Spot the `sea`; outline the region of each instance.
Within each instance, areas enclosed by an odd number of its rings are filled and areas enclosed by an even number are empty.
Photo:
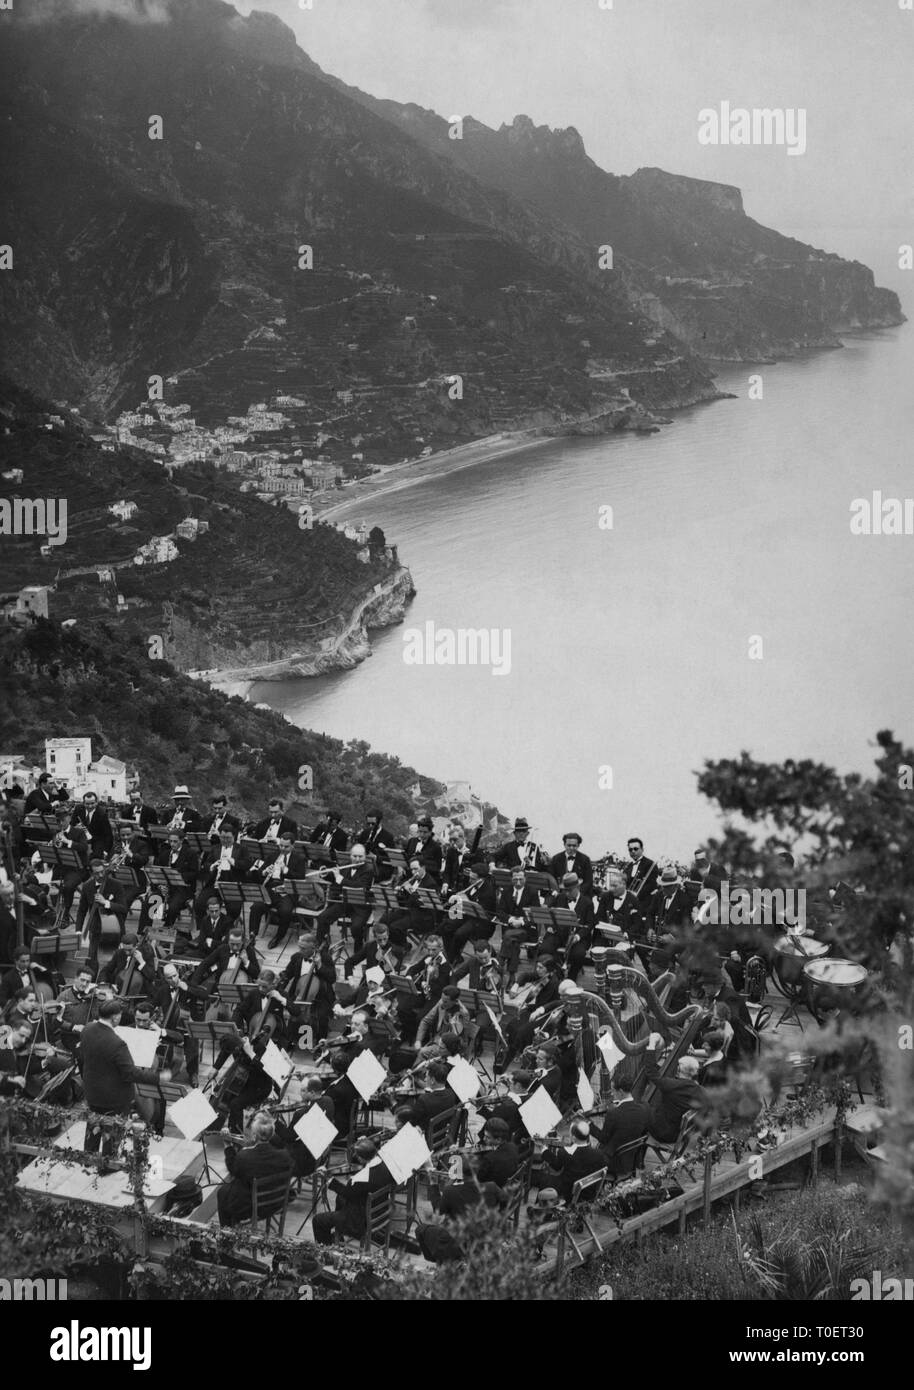
[[[722,825],[717,809],[699,794],[695,777],[706,761],[738,757],[743,749],[760,760],[814,759],[846,772],[871,770],[878,729],[914,742],[914,682],[905,633],[914,602],[914,536],[851,534],[851,504],[857,498],[914,496],[914,325],[846,336],[843,347],[775,364],[720,365],[717,384],[733,398],[676,412],[662,433],[554,441],[366,502],[355,498],[343,514],[381,526],[412,572],[417,591],[403,625],[372,633],[373,656],[355,669],[319,678],[255,684],[248,692],[300,725],[345,739],[362,739],[431,777],[464,782],[507,815],[526,815],[538,840],[554,851],[565,831],[577,831],[591,855],[622,851],[630,834],[642,837],[648,853],[684,857]],[[404,659],[408,629],[510,631],[510,670],[498,676],[490,666],[410,664]],[[896,267],[904,230],[794,228],[791,235],[869,263],[914,319],[909,273]]]

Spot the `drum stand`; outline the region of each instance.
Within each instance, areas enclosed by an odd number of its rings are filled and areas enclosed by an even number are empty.
[[[787,986],[781,979],[778,972],[774,971],[772,977],[778,991],[787,1002],[781,1015],[774,1026],[775,1030],[789,1022],[799,1027],[801,1031],[806,1031],[799,1013],[799,1008],[803,1000],[803,993],[801,989],[795,989],[791,986]]]

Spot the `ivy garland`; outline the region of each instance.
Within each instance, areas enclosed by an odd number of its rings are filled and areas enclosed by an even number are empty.
[[[74,1198],[49,1206],[37,1197],[15,1192],[15,1196],[30,1213],[36,1233],[68,1232],[76,1247],[132,1265],[129,1282],[135,1298],[152,1298],[208,1297],[230,1299],[299,1299],[313,1296],[311,1280],[324,1271],[332,1271],[345,1294],[397,1277],[396,1259],[291,1239],[228,1229],[190,1228],[180,1219],[148,1213],[143,1186],[149,1163],[149,1130],[141,1121],[87,1114],[87,1122],[99,1121],[126,1143],[126,1155],[118,1159],[42,1143],[40,1159],[63,1159],[89,1167],[124,1168],[135,1197],[135,1214],[145,1242],[157,1238],[173,1242],[173,1249],[161,1260],[138,1259],[136,1245],[122,1236],[111,1213]],[[695,1150],[611,1189],[587,1209],[612,1215],[621,1227],[631,1197],[659,1191],[681,1172],[732,1153],[738,1162],[749,1147],[770,1147],[764,1134],[806,1124],[834,1103],[839,1122],[853,1103],[849,1085],[842,1079],[826,1089],[808,1085],[799,1095],[757,1118],[752,1132],[700,1138]],[[18,1098],[4,1103],[4,1118],[10,1117],[9,1136],[26,1135],[26,1142],[48,1140],[50,1127],[74,1123],[74,1110]],[[271,1268],[255,1270],[256,1282],[244,1277],[242,1267],[268,1260]],[[1,1194],[8,1200],[15,1191],[15,1166],[4,1164],[10,1190]]]

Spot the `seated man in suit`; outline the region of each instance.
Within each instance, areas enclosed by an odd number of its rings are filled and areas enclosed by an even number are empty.
[[[521,957],[521,946],[525,943],[532,945],[537,942],[537,929],[528,924],[525,914],[526,910],[540,906],[540,895],[538,890],[526,883],[524,868],[514,867],[511,885],[503,889],[498,910],[498,919],[502,924],[502,938],[500,955],[509,984],[514,983]]]
[[[289,1183],[292,1176],[292,1160],[287,1150],[272,1143],[276,1129],[272,1117],[259,1111],[251,1122],[250,1130],[254,1144],[240,1149],[227,1142],[225,1149],[225,1161],[232,1181],[219,1186],[217,1193],[217,1206],[220,1225],[231,1226],[250,1217],[253,1209],[253,1183],[256,1178],[262,1181],[285,1178]],[[258,1214],[266,1216],[280,1208],[285,1197],[284,1193],[266,1206],[258,1199]]]
[[[494,1116],[488,1120],[483,1129],[481,1137],[484,1143],[494,1145],[491,1149],[480,1153],[477,1162],[476,1175],[480,1184],[491,1182],[502,1188],[514,1177],[520,1166],[520,1154],[516,1144],[512,1142],[509,1124],[503,1119]]]
[[[408,932],[423,937],[436,930],[436,913],[435,908],[424,906],[419,897],[420,889],[438,893],[438,882],[426,871],[420,855],[416,854],[409,859],[410,876],[397,890],[397,898],[402,910],[389,913],[388,922],[391,939],[400,945],[406,945]]]
[[[313,829],[311,836],[311,843],[319,844],[332,851],[345,851],[347,844],[347,834],[341,827],[341,814],[332,811],[327,817],[326,821],[319,824]]]
[[[606,1167],[605,1158],[600,1148],[595,1146],[589,1123],[584,1120],[577,1120],[570,1125],[571,1144],[554,1151],[545,1150],[544,1160],[548,1176],[546,1185],[554,1187],[566,1202],[572,1200],[574,1183]]]
[[[593,868],[591,859],[581,852],[581,836],[575,832],[568,832],[563,837],[563,852],[554,856],[550,862],[550,872],[557,882],[561,883],[566,874],[576,874],[581,883],[583,893],[588,896],[593,892]]]
[[[284,814],[284,804],[280,799],[274,798],[269,801],[269,814],[254,826],[254,838],[260,841],[267,840],[278,842],[286,831],[290,833],[293,840],[297,837],[298,827],[295,821],[290,817]]]
[[[595,912],[591,896],[583,891],[581,883],[575,872],[563,875],[561,890],[553,896],[551,905],[557,908],[564,908],[575,912],[579,925],[571,932],[546,931],[539,949],[553,957],[561,946],[565,949],[565,964],[566,974],[569,979],[576,981],[584,967],[592,939],[595,922]]]
[[[452,893],[448,903],[448,915],[443,927],[449,958],[453,961],[459,961],[468,943],[477,939],[493,937],[496,928],[495,915],[498,904],[498,892],[494,879],[490,876],[487,861],[480,859],[466,865],[466,887],[458,893]],[[463,903],[474,904],[488,916],[488,921],[464,913]]]
[[[94,855],[90,861],[90,877],[81,885],[79,906],[77,914],[76,930],[82,932],[85,920],[90,917],[88,965],[96,974],[99,967],[98,955],[102,931],[101,913],[116,917],[122,938],[128,910],[126,892],[110,875],[103,892],[102,884],[106,874],[105,860]]]
[[[351,853],[351,863],[344,867],[336,867],[333,871],[333,882],[329,889],[326,906],[316,920],[317,936],[319,943],[329,936],[332,924],[341,916],[349,914],[353,945],[360,951],[364,941],[366,927],[373,909],[370,901],[348,907],[344,900],[343,889],[361,890],[368,894],[374,879],[373,869],[366,861],[366,851],[362,844],[354,844]]]
[[[432,1062],[427,1069],[427,1084],[425,1089],[408,1103],[414,1115],[414,1123],[420,1128],[425,1128],[431,1120],[441,1114],[458,1107],[459,1102],[455,1093],[447,1084],[450,1068],[443,1062]]]
[[[645,1056],[645,1071],[647,1078],[656,1088],[651,1107],[649,1130],[652,1137],[665,1144],[674,1144],[678,1138],[684,1116],[690,1111],[700,1112],[708,1108],[709,1098],[697,1081],[700,1065],[697,1058],[688,1055],[680,1057],[674,1078],[659,1075],[658,1051],[663,1041],[659,1034],[652,1034]]]
[[[273,940],[269,944],[270,949],[277,947],[284,939],[290,927],[296,902],[295,893],[289,886],[289,880],[302,880],[308,871],[308,860],[306,853],[294,849],[295,836],[293,831],[286,829],[279,834],[279,854],[270,862],[258,858],[252,866],[250,877],[268,888],[270,903],[253,903],[250,910],[249,928],[253,937],[257,937],[262,919],[272,911],[276,913],[277,927]]]
[[[202,888],[194,901],[194,911],[198,933],[201,930],[208,900],[221,884],[239,884],[245,881],[252,863],[245,850],[239,845],[236,827],[224,821],[219,833],[219,846],[206,853],[201,864]],[[240,902],[225,905],[225,910],[232,920],[236,920],[241,910]]]
[[[598,1140],[609,1174],[613,1177],[629,1176],[633,1172],[637,1154],[634,1147],[619,1156],[619,1151],[645,1137],[648,1133],[650,1118],[650,1107],[644,1103],[633,1099],[630,1090],[615,1085],[613,1091],[615,1103],[606,1115],[602,1128],[598,1134]]]
[[[181,884],[169,887],[164,923],[167,928],[175,925],[180,914],[193,897],[198,868],[198,857],[185,838],[185,830],[178,828],[169,831],[167,844],[159,850],[156,862],[158,867],[171,869],[182,878]],[[147,899],[140,910],[139,929],[141,933],[145,930],[150,917]]]
[[[393,1177],[379,1157],[376,1145],[370,1139],[359,1139],[354,1148],[354,1164],[358,1170],[350,1181],[344,1183],[337,1179],[327,1185],[337,1193],[336,1211],[318,1213],[313,1220],[313,1235],[318,1244],[332,1244],[337,1234],[360,1239],[364,1236],[366,1228],[367,1202],[370,1193],[394,1186]]]

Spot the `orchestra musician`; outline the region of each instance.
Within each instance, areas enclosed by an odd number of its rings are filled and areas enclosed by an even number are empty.
[[[311,1176],[317,1166],[316,1160],[295,1132],[297,1124],[314,1108],[320,1109],[331,1123],[335,1123],[335,1106],[333,1100],[324,1092],[323,1083],[319,1077],[312,1075],[305,1080],[302,1090],[302,1104],[294,1110],[287,1126],[277,1122],[277,1133],[282,1137],[291,1156],[293,1175],[298,1178]]]
[[[663,869],[657,880],[657,886],[648,903],[647,914],[648,931],[653,934],[653,941],[675,933],[691,921],[692,902],[676,869],[670,866]]]
[[[463,1056],[468,1056],[478,1030],[470,1011],[460,1000],[460,987],[448,984],[442,991],[440,1000],[420,1018],[415,1040],[416,1045],[421,1048],[429,1038],[438,1038],[444,1034],[452,1034],[460,1038]]]
[[[0,1005],[5,1006],[21,988],[35,989],[37,980],[44,980],[47,984],[51,997],[54,993],[49,971],[36,962],[31,961],[29,948],[25,946],[16,949],[13,954],[13,966],[5,972],[0,980]]]
[[[170,887],[163,922],[165,927],[174,926],[182,910],[193,898],[198,869],[198,856],[186,841],[184,829],[174,827],[169,831],[167,844],[160,849],[157,866],[169,868],[180,874],[183,881],[180,885]],[[149,921],[148,901],[144,901],[139,920],[139,930],[143,933]]]
[[[353,842],[363,844],[367,855],[374,855],[376,862],[376,875],[379,881],[386,881],[391,875],[393,871],[384,851],[397,845],[395,838],[383,825],[383,813],[379,810],[372,810],[367,814],[365,827],[357,833]]]
[[[495,853],[493,862],[512,871],[518,868],[542,872],[550,872],[550,862],[539,846],[529,839],[530,826],[525,817],[517,817],[514,823],[512,839],[504,843]]]
[[[59,792],[52,774],[44,771],[39,777],[36,787],[25,797],[24,815],[39,814],[46,816],[53,815],[59,802],[67,800],[67,794]]]
[[[516,1017],[507,1024],[504,1030],[508,1048],[501,1064],[501,1070],[506,1070],[516,1055],[532,1042],[538,1025],[551,1011],[560,1007],[562,1000],[559,990],[561,976],[557,962],[550,956],[540,954],[535,962],[532,984],[518,988],[518,995],[525,1000]],[[525,992],[520,996],[520,988]]]
[[[618,927],[632,940],[646,941],[643,910],[635,897],[628,889],[623,871],[615,867],[609,867],[604,876],[605,888],[599,899],[596,917],[596,922]]]
[[[606,1167],[605,1155],[597,1145],[589,1123],[584,1120],[575,1120],[570,1127],[570,1143],[557,1148],[547,1147],[543,1155],[543,1161],[548,1172],[546,1185],[555,1187],[561,1198],[567,1202],[571,1200],[573,1187],[576,1182]]]
[[[86,830],[90,839],[90,851],[93,856],[107,858],[112,854],[114,845],[114,833],[106,810],[100,806],[98,797],[94,791],[86,791],[83,796],[81,805],[74,808],[70,819],[69,828],[71,832],[76,825],[82,825]]]
[[[425,815],[417,821],[417,834],[408,839],[405,846],[405,855],[410,862],[415,855],[420,858],[423,868],[423,873],[432,880],[431,886],[437,888],[440,882],[442,870],[443,851],[440,842],[435,839],[433,821]]]
[[[309,1021],[315,1044],[326,1036],[335,1000],[336,969],[323,944],[319,946],[313,932],[303,930],[298,935],[298,948],[289,961],[278,982],[278,991],[287,998],[290,1030]]]
[[[121,809],[121,818],[133,822],[134,826],[145,832],[149,826],[159,824],[159,818],[157,810],[151,805],[144,803],[141,792],[137,787],[129,792],[129,803]]]
[[[468,942],[482,937],[494,935],[496,924],[494,919],[498,903],[498,894],[494,879],[490,876],[487,862],[481,858],[467,864],[465,872],[466,887],[458,892],[452,892],[448,902],[448,919],[443,928],[449,957],[453,961],[459,961]],[[463,902],[474,903],[489,916],[488,922],[475,917],[464,917],[462,907]]]
[[[89,917],[88,937],[89,941],[88,963],[93,972],[97,974],[99,964],[98,957],[102,929],[101,916],[103,912],[116,918],[121,936],[123,936],[129,906],[126,891],[113,877],[113,870],[99,857],[93,856],[90,861],[90,875],[81,886],[76,923],[76,931],[83,931],[85,920]]]
[[[204,988],[208,995],[216,994],[220,983],[231,984],[253,983],[258,978],[261,968],[259,957],[252,943],[245,944],[244,930],[237,922],[231,929],[228,936],[205,957],[195,969],[189,982],[192,986]]]
[[[438,882],[426,871],[424,861],[418,853],[409,860],[410,877],[397,889],[397,898],[403,909],[388,914],[388,924],[391,937],[397,943],[406,946],[408,932],[422,937],[436,930],[436,913],[434,908],[424,906],[418,897],[420,888],[437,893]]]
[[[94,988],[92,972],[86,965],[80,967],[73,982],[61,991],[58,1000],[64,1007],[60,1019],[61,1040],[71,1051],[75,1051],[80,1035],[90,1018]]]
[[[207,901],[220,884],[245,882],[251,863],[246,851],[238,844],[238,833],[235,826],[223,823],[219,833],[219,845],[206,853],[201,864],[202,887],[194,901],[194,912],[198,934],[202,930]],[[232,920],[236,920],[241,910],[240,903],[225,904],[225,911]]]
[[[399,973],[405,953],[405,947],[392,943],[387,923],[377,922],[372,925],[370,939],[356,952],[347,958],[344,965],[344,974],[347,979],[353,974],[357,966],[361,964],[365,972],[376,967],[382,969],[386,975]],[[363,1002],[368,993],[368,987],[364,975],[354,1002],[358,1004]]]
[[[403,973],[412,978],[417,991],[415,995],[402,995],[398,1003],[398,1017],[404,1040],[408,1042],[414,1038],[421,1018],[426,1013],[434,1009],[440,999],[444,989],[450,983],[451,967],[443,949],[443,938],[436,932],[429,932],[426,937],[419,958],[411,965],[405,965]]]
[[[592,940],[595,921],[595,912],[592,897],[582,891],[582,884],[575,872],[563,875],[561,890],[553,896],[552,906],[573,910],[580,925],[569,935],[566,929],[560,933],[560,929],[547,930],[540,944],[540,950],[554,956],[559,948],[565,948],[565,969],[568,980],[576,981],[584,967]]]
[[[496,959],[489,939],[481,937],[473,942],[473,950],[471,955],[462,959],[453,971],[451,978],[454,984],[461,982],[465,988],[499,994],[504,983],[500,964]]]
[[[348,913],[350,917],[350,927],[354,946],[359,950],[364,943],[365,931],[373,909],[369,900],[363,905],[346,905],[342,889],[347,888],[364,890],[367,895],[374,880],[374,871],[366,861],[366,851],[362,844],[354,844],[351,853],[351,863],[347,866],[334,868],[331,872],[333,881],[329,889],[326,906],[316,920],[317,937],[319,942],[329,936],[331,925],[341,916]]]
[[[225,1150],[226,1166],[232,1180],[219,1186],[217,1193],[217,1207],[220,1225],[230,1227],[252,1215],[252,1185],[256,1178],[268,1179],[286,1176],[292,1179],[292,1161],[287,1149],[274,1145],[275,1125],[271,1115],[260,1112],[252,1118],[250,1129],[252,1143],[241,1148],[227,1143]],[[266,1217],[277,1208],[258,1203],[259,1213]],[[284,1194],[275,1205],[281,1206],[285,1200]]]
[[[339,1179],[332,1180],[328,1185],[337,1195],[335,1212],[319,1212],[313,1219],[314,1240],[319,1244],[332,1244],[337,1233],[359,1239],[365,1234],[367,1199],[369,1193],[396,1185],[391,1174],[378,1155],[377,1147],[370,1139],[362,1138],[357,1141],[353,1153],[354,1163],[363,1175],[363,1180],[357,1181],[359,1171],[345,1184]]]
[[[319,844],[332,851],[340,850],[345,851],[347,844],[347,837],[341,826],[341,817],[339,813],[329,812],[325,822],[319,823],[312,832],[311,843]]]
[[[449,843],[444,855],[441,889],[442,897],[446,898],[453,893],[458,893],[469,884],[468,869],[473,856],[467,843],[464,826],[458,824],[449,831]]]
[[[240,830],[240,820],[229,812],[227,797],[222,793],[218,793],[211,798],[211,820],[201,828],[210,841],[217,841],[223,825],[228,825]]]
[[[78,864],[61,868],[54,864],[51,878],[59,884],[59,903],[63,911],[64,922],[70,922],[73,902],[77,890],[84,880],[89,868],[89,851],[90,843],[89,832],[84,824],[76,824],[65,830],[59,831],[52,842],[54,848],[71,850],[77,856]]]
[[[559,884],[566,874],[576,874],[581,884],[583,893],[588,897],[593,891],[593,867],[591,859],[581,852],[581,836],[576,832],[567,832],[563,837],[563,851],[552,858],[549,867],[549,871]]]
[[[223,941],[234,923],[232,919],[224,909],[221,898],[215,894],[211,894],[206,903],[206,913],[197,936],[192,943],[194,948],[208,954]]]
[[[308,871],[308,860],[305,852],[294,848],[295,832],[287,828],[281,831],[278,839],[279,851],[275,859],[269,862],[260,858],[253,863],[250,875],[252,881],[259,882],[267,887],[270,897],[270,904],[253,902],[250,912],[249,928],[253,938],[258,935],[263,918],[272,911],[276,912],[277,928],[268,949],[276,948],[285,938],[291,924],[296,900],[294,890],[287,886],[289,880],[302,880]]]
[[[527,909],[540,906],[540,895],[538,890],[526,883],[525,871],[519,864],[512,869],[512,882],[502,890],[497,915],[502,924],[502,937],[500,953],[506,975],[510,985],[515,980],[520,962],[521,946],[525,943],[532,945],[537,943],[537,928],[530,924],[525,914]]]
[[[131,870],[136,879],[133,885],[121,884],[129,911],[136,899],[146,892],[147,884],[144,871],[150,861],[152,849],[150,840],[130,827],[124,826],[119,830],[119,846],[108,866],[112,870],[123,868]]]
[[[630,860],[623,868],[626,886],[637,899],[642,910],[646,910],[650,897],[654,890],[659,872],[657,864],[644,855],[643,842],[639,837],[630,837],[627,844]]]
[[[181,784],[174,787],[173,800],[173,814],[167,823],[170,830],[195,831],[202,829],[202,815],[192,806],[188,786]]]
[[[637,1155],[637,1151],[626,1147],[648,1135],[650,1116],[650,1107],[642,1101],[635,1101],[627,1086],[619,1083],[614,1078],[612,1088],[613,1104],[605,1116],[602,1127],[598,1134],[598,1140],[609,1174],[616,1178],[628,1176],[634,1171]],[[619,1157],[619,1150],[627,1150]]]
[[[293,841],[298,837],[298,827],[296,822],[290,817],[284,814],[284,802],[277,798],[272,798],[269,802],[268,815],[256,823],[253,832],[253,837],[260,841],[278,842],[285,833],[290,833]]]

